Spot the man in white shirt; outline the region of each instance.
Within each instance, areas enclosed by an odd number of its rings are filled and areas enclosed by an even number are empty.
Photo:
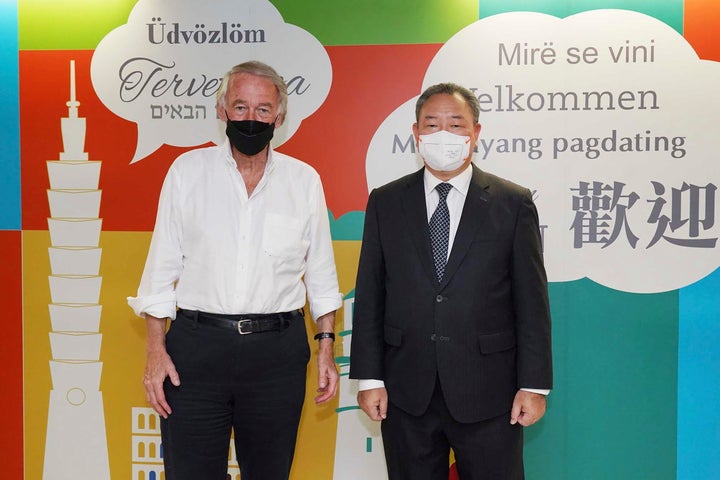
[[[227,141],[222,145],[194,150],[181,155],[172,165],[163,184],[153,237],[137,296],[127,299],[135,313],[147,319],[147,359],[144,381],[148,401],[160,415],[166,480],[225,480],[231,429],[234,433],[236,453],[243,480],[286,480],[289,475],[305,391],[306,369],[310,355],[302,309],[308,299],[310,312],[317,325],[319,379],[317,405],[331,400],[337,392],[338,376],[333,356],[335,312],[341,305],[325,200],[320,177],[311,166],[269,148],[274,128],[282,124],[287,110],[287,89],[281,77],[270,66],[254,61],[237,65],[226,74],[217,95],[217,113],[226,123]]]

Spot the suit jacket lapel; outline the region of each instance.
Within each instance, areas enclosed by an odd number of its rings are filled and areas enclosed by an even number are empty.
[[[491,196],[488,190],[489,184],[486,177],[480,169],[473,165],[473,173],[460,220],[443,278],[440,286],[444,287],[456,272],[474,239],[479,228],[485,221]]]
[[[413,175],[408,178],[406,194],[402,196],[403,208],[406,214],[407,220],[407,226],[415,247],[418,253],[418,258],[422,265],[424,270],[433,283],[437,284],[437,277],[433,263],[430,243],[423,176],[425,169],[421,169]]]

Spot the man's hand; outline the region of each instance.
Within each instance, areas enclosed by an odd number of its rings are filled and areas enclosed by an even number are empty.
[[[510,423],[514,425],[518,423],[523,426],[527,427],[539,421],[543,416],[546,410],[546,396],[541,394],[519,390],[516,395],[512,406]]]
[[[143,382],[145,388],[147,400],[156,412],[166,419],[173,412],[166,400],[164,392],[163,385],[165,378],[169,377],[173,385],[180,386],[180,381],[179,376],[170,357],[164,349],[161,351],[148,352],[147,356],[147,360]]]
[[[316,404],[322,404],[328,402],[336,395],[338,387],[339,377],[336,365],[334,360],[333,349],[334,342],[330,339],[323,339],[319,341],[318,364],[318,387],[317,391],[319,394],[314,399]]]
[[[163,387],[164,379],[169,377],[173,385],[180,386],[180,379],[173,362],[167,352],[164,344],[166,319],[161,319],[146,314],[147,334],[147,354],[145,372],[143,382],[145,388],[147,401],[159,415],[166,419],[173,412],[166,400]]]
[[[357,400],[360,407],[368,416],[371,420],[380,421],[386,418],[387,414],[388,396],[385,388],[373,388],[375,389],[363,390],[358,392]]]
[[[318,394],[314,399],[316,404],[322,404],[327,402],[333,398],[336,394],[338,389],[339,377],[336,365],[334,359],[334,340],[326,338],[318,341],[319,346],[318,359]],[[319,317],[316,322],[317,332],[334,332],[335,311],[331,311]]]

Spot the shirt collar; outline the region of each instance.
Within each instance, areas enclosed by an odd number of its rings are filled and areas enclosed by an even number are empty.
[[[234,168],[236,168],[236,162],[233,156],[229,139],[226,136],[224,143],[220,147],[224,153],[225,161]],[[274,152],[272,148],[268,148],[268,158],[265,169],[265,174],[269,174],[274,168]]]
[[[439,183],[448,183],[452,185],[454,189],[456,189],[466,197],[468,191],[473,171],[471,162],[467,167],[467,168],[451,179],[445,182],[439,179],[430,173],[426,167],[424,170],[424,187],[426,196],[432,192]]]

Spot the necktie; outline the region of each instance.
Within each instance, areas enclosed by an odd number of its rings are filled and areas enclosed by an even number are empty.
[[[440,199],[437,207],[430,219],[429,226],[433,256],[438,281],[442,280],[447,260],[450,220],[448,207],[446,201],[447,196],[452,187],[450,183],[440,183],[435,188],[438,192]]]

